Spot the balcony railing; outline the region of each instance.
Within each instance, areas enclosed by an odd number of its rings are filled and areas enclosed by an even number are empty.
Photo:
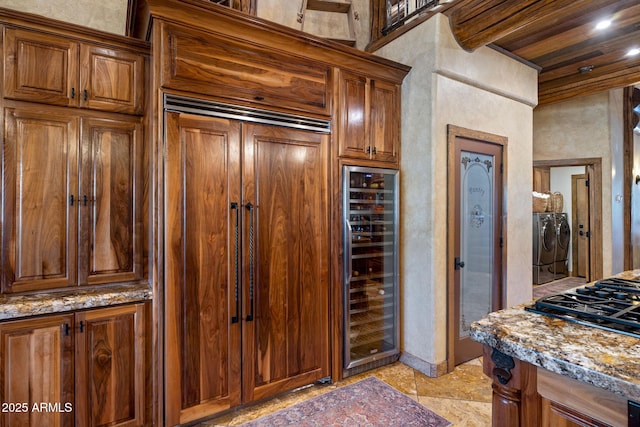
[[[426,12],[430,12],[434,13],[443,7],[443,4],[450,3],[452,0],[386,0],[386,26],[381,31],[383,35],[387,35],[394,30],[406,24]]]

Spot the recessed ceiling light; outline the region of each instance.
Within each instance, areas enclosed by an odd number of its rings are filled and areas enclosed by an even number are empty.
[[[635,56],[639,54],[640,54],[640,49],[638,48],[632,48],[627,52],[626,56]]]
[[[612,23],[612,21],[608,19],[604,20],[602,20],[597,23],[596,25],[596,29],[599,30],[603,30],[610,27]]]

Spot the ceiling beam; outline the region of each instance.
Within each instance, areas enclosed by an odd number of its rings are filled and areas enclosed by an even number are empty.
[[[566,14],[580,11],[592,3],[587,0],[459,0],[448,12],[452,31],[460,46],[467,50],[471,51],[495,41],[525,27],[544,21],[560,18]],[[598,3],[601,7],[616,2],[613,0],[602,0]]]

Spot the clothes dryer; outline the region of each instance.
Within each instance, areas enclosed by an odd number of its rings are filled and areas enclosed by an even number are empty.
[[[568,276],[568,266],[567,262],[568,258],[568,253],[571,242],[571,234],[568,216],[566,213],[554,213],[555,220],[556,238],[555,265],[554,267],[555,279],[557,279]]]
[[[554,280],[555,274],[556,236],[556,228],[555,217],[553,213],[533,213],[533,284],[542,284]]]

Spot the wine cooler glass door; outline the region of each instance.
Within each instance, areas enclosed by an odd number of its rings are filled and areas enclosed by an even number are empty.
[[[345,365],[347,369],[387,357],[398,353],[398,297],[397,293],[398,243],[398,171],[394,170],[356,167],[345,167],[343,194],[345,241]]]

